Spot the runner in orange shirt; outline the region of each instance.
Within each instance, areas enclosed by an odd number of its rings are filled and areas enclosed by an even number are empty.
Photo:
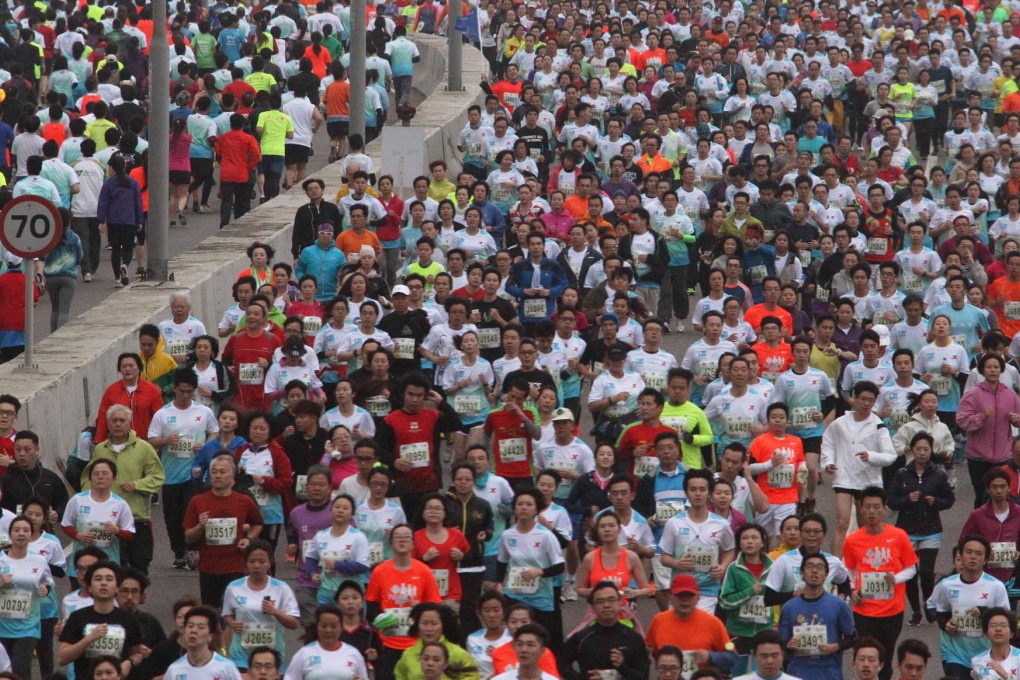
[[[755,438],[748,449],[750,466],[749,470],[769,502],[769,509],[764,513],[755,516],[755,522],[763,526],[772,539],[777,539],[783,521],[794,514],[803,492],[801,472],[805,464],[802,439],[788,433],[789,413],[785,403],[773,403],[768,407],[767,414],[768,431]]]
[[[1005,277],[998,278],[988,286],[987,292],[991,305],[995,312],[1000,330],[1011,340],[1020,329],[1020,252],[1014,251],[1006,256],[1007,273]]]
[[[761,321],[760,328],[763,339],[750,348],[757,354],[759,361],[759,376],[768,380],[774,382],[778,376],[790,368],[793,364],[793,359],[791,346],[782,340],[782,322],[777,316],[765,316]]]

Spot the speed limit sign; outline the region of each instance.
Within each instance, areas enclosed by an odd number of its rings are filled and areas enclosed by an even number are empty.
[[[23,258],[39,258],[44,256],[56,247],[62,238],[62,222],[57,208],[53,203],[38,196],[24,195],[9,201],[0,212],[0,241],[11,252]]]

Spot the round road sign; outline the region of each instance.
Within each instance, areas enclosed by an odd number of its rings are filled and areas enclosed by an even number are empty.
[[[0,213],[0,241],[11,252],[23,258],[39,258],[44,256],[57,246],[62,237],[62,228],[60,216],[56,207],[49,201],[37,196],[26,195],[10,200]]]

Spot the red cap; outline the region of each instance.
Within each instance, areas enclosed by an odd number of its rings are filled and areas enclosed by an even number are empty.
[[[698,583],[694,577],[686,574],[678,574],[673,579],[671,583],[670,591],[673,595],[686,594],[700,595]]]

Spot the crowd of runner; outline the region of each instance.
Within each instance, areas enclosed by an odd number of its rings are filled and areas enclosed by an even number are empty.
[[[995,0],[931,6],[924,0],[817,2],[494,2],[461,8],[487,62],[483,96],[455,141],[459,157],[433,160],[405,197],[365,151],[393,109],[408,113],[418,49],[406,34],[446,32],[446,4],[386,2],[369,8],[365,136],[349,133],[349,5],[272,0],[261,5],[191,2],[170,6],[170,205],[171,227],[218,208],[220,228],[291,186],[309,199],[296,211],[289,254],[254,241],[215,329],[193,316],[188,292],[172,293],[168,319],[139,328],[137,352],[121,353],[97,413],[59,473],[41,464],[38,434],[18,426],[19,400],[0,394],[0,659],[0,676],[102,678],[377,680],[726,678],[840,680],[846,659],[858,680],[921,680],[932,655],[952,680],[1015,680],[1020,674],[1014,575],[1020,551],[1020,124],[1020,8]],[[35,294],[51,298],[53,331],[68,320],[76,283],[97,280],[106,242],[116,286],[146,277],[150,5],[28,2],[0,10],[0,199],[42,195],[64,212],[63,240],[34,270]],[[24,344],[24,278],[19,257],[3,252],[0,293],[0,362],[15,358]],[[153,559],[196,574],[194,594],[174,602],[172,622],[144,610]],[[322,126],[344,187],[332,197],[308,166]],[[960,534],[946,537],[953,570],[936,575],[945,512],[959,504],[974,501]],[[938,650],[904,633],[904,627],[938,626]],[[165,530],[172,555],[154,555],[157,530]],[[663,347],[687,336],[682,357]]]

